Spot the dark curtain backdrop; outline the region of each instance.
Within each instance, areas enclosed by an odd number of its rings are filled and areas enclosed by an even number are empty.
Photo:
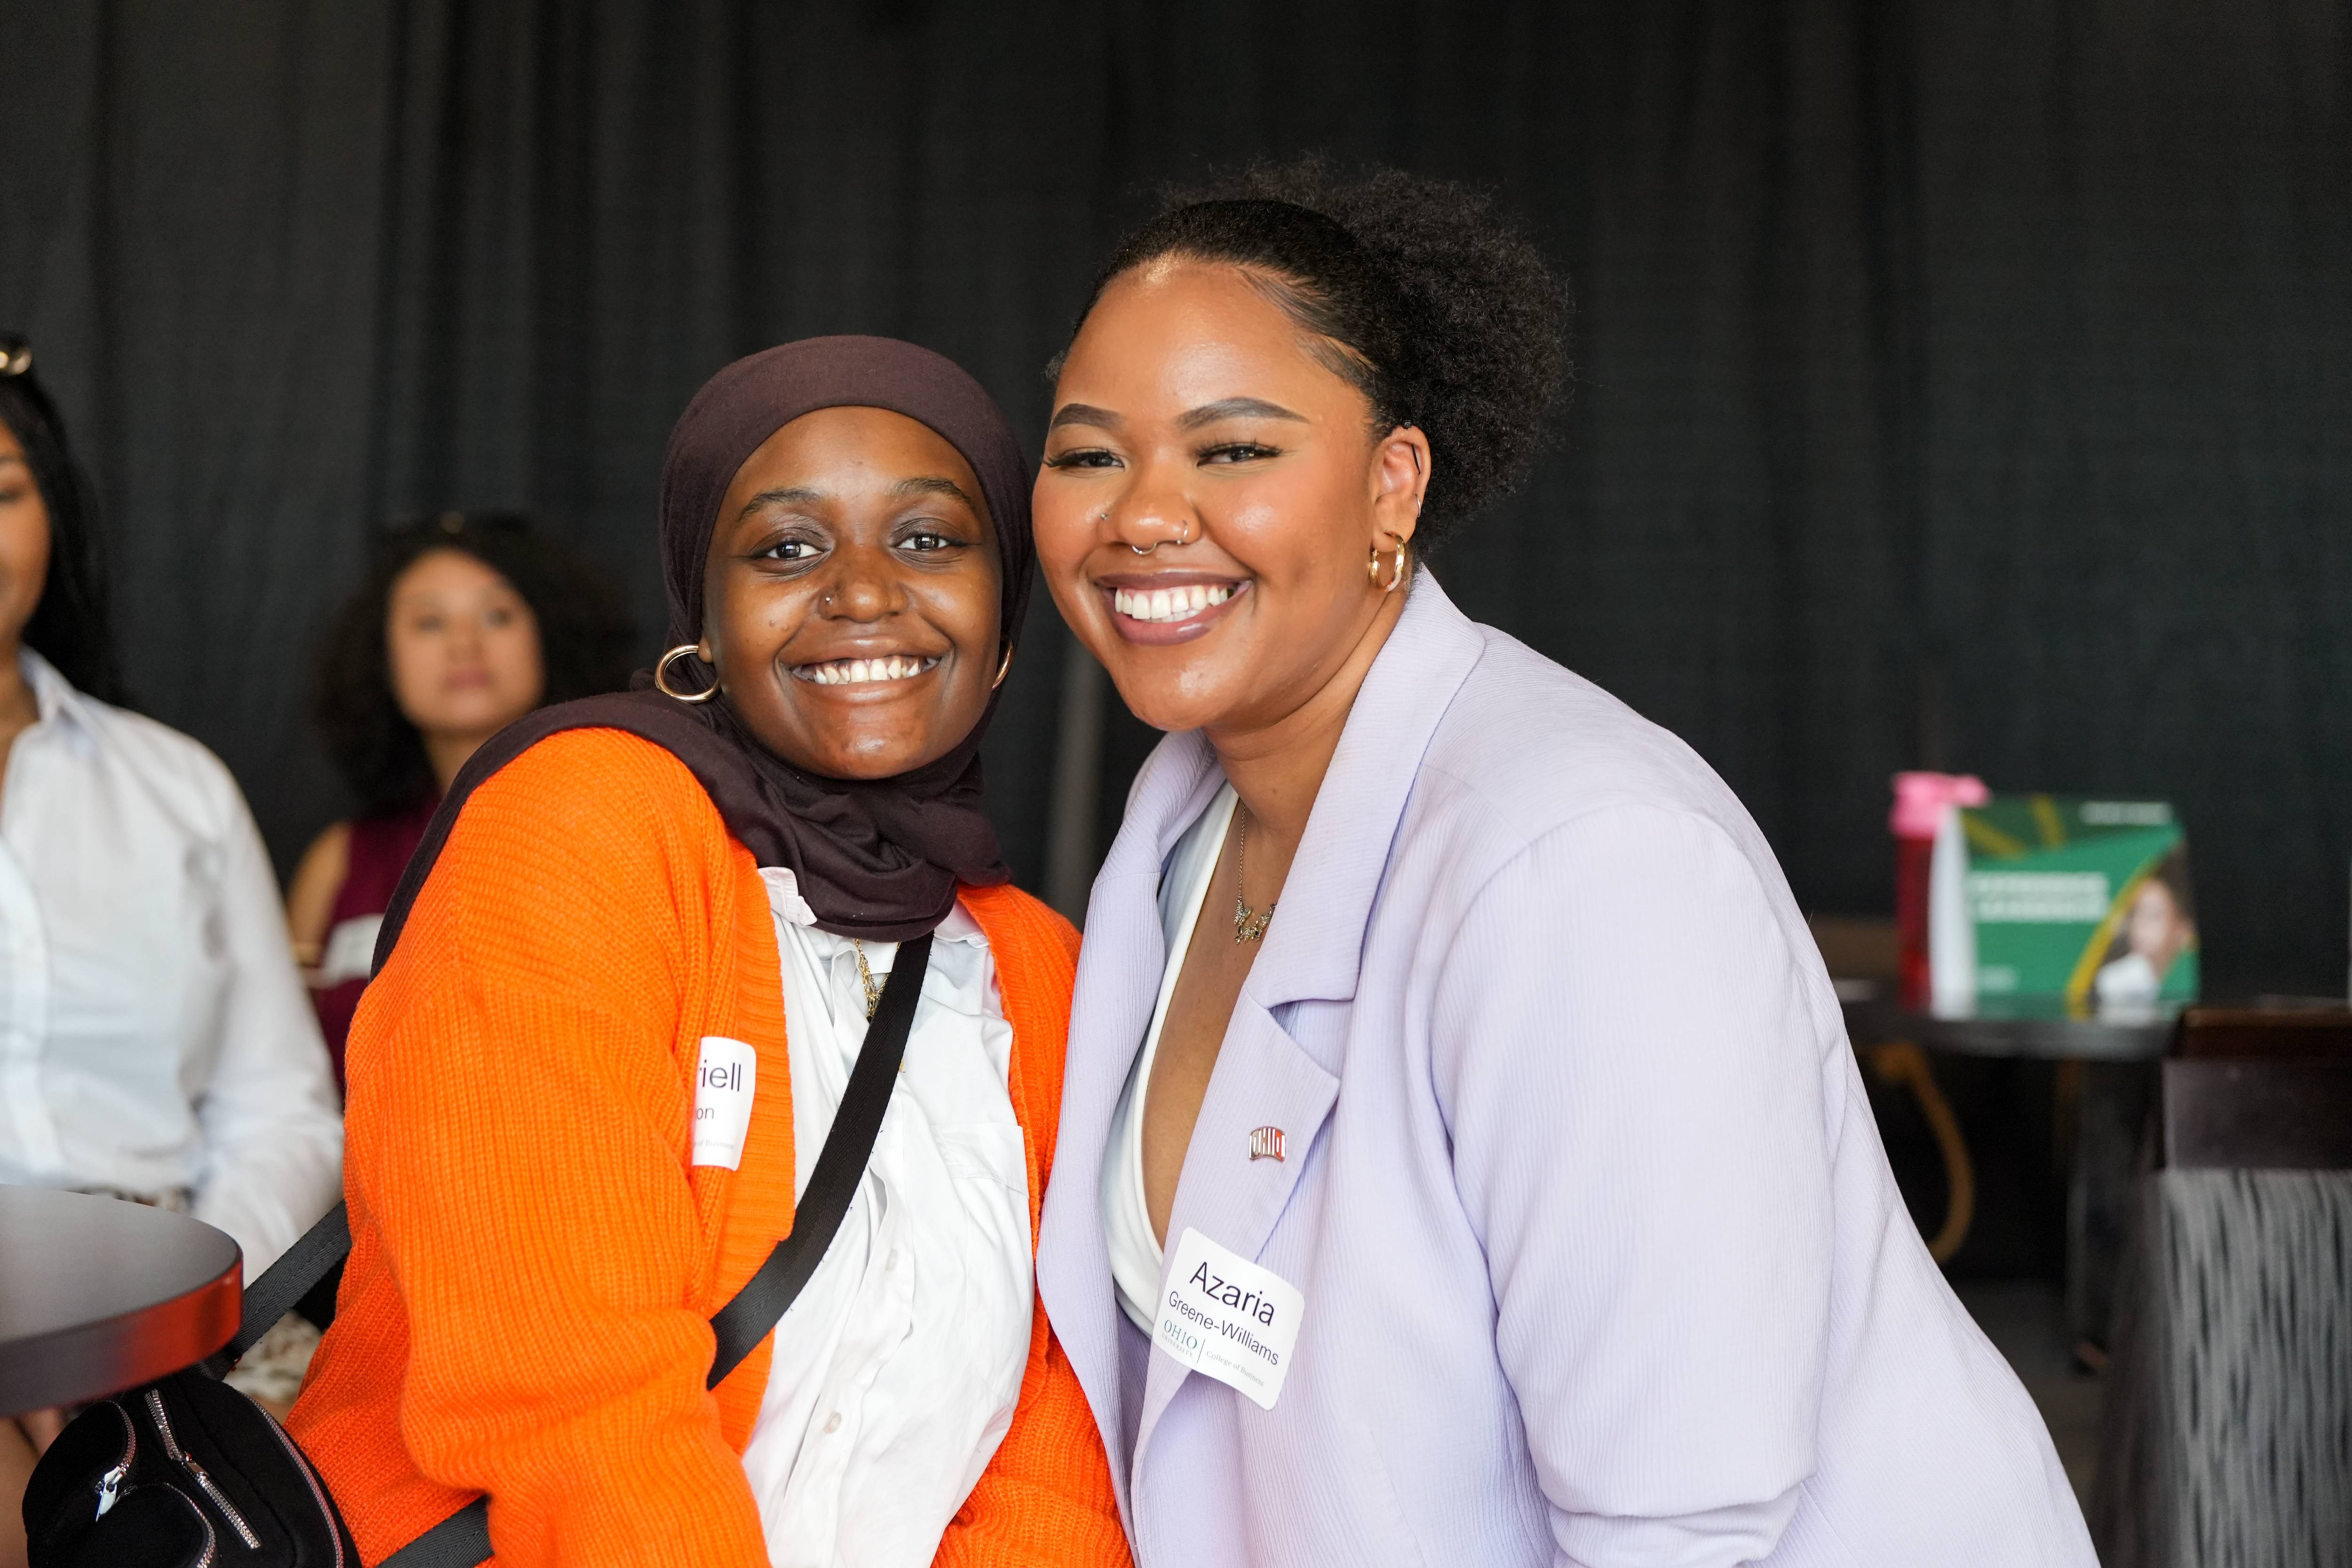
[[[2000,787],[2164,794],[2181,805],[2197,854],[2210,971],[2251,984],[2340,984],[2352,847],[2352,57],[2347,5],[2314,0],[1436,4],[613,3],[0,1],[0,321],[32,332],[114,521],[129,668],[148,710],[212,743],[238,773],[283,864],[343,804],[299,711],[310,645],[383,514],[453,507],[527,506],[574,532],[631,584],[651,642],[660,607],[651,546],[657,459],[670,420],[707,374],[742,351],[814,331],[909,335],[973,367],[1034,442],[1051,354],[1104,245],[1159,179],[1313,147],[1492,186],[1573,276],[1580,309],[1576,402],[1536,480],[1436,561],[1457,598],[1689,738],[1751,805],[1811,910],[1887,907],[1886,775],[1917,763],[1976,769]],[[1039,881],[1051,828],[1066,642],[1042,595],[989,757],[992,795],[1023,879]],[[1118,715],[1101,734],[1098,843],[1149,736]]]

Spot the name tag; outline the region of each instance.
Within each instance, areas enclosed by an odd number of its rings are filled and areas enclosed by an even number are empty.
[[[692,1124],[692,1165],[738,1169],[751,1118],[756,1084],[757,1056],[751,1045],[723,1037],[704,1037],[700,1043]]]
[[[1185,1366],[1233,1386],[1264,1409],[1273,1409],[1288,1370],[1303,1311],[1304,1295],[1281,1277],[1188,1227],[1181,1237],[1167,1274],[1155,1339],[1158,1348]]]

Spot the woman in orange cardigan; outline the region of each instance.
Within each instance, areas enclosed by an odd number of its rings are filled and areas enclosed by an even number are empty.
[[[486,744],[458,777],[397,894],[351,1038],[347,1193],[353,1244],[337,1309],[290,1426],[327,1479],[371,1564],[484,1495],[499,1564],[1124,1564],[1129,1561],[1096,1424],[1034,1297],[1034,1228],[1052,1157],[1076,939],[1067,923],[1010,885],[980,800],[978,745],[1012,655],[1031,575],[1027,469],[1003,416],[971,378],[929,352],[888,340],[835,337],[774,348],[721,370],[682,416],[666,458],[660,526],[673,636],[655,687],[542,710]],[[712,1391],[713,1315],[785,1237],[900,942],[933,936],[901,1071],[847,1218],[778,1329]]]

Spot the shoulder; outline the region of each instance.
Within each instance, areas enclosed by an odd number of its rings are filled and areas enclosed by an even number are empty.
[[[1081,939],[1076,929],[1066,918],[1030,893],[1009,883],[992,887],[961,886],[958,896],[986,932],[1001,967],[1010,963],[1037,963],[1073,973]]]
[[[558,982],[600,994],[668,997],[679,977],[700,973],[711,960],[713,933],[732,931],[759,884],[748,853],[729,836],[716,809],[685,765],[654,743],[613,731],[576,730],[543,737],[479,781],[463,799],[436,852],[429,839],[419,856],[429,856],[415,900],[392,931],[383,975],[452,964],[540,989]]]
[[[627,814],[654,811],[722,829],[716,807],[687,765],[660,745],[618,730],[585,728],[561,731],[536,742],[475,786],[461,808],[461,817],[479,813],[534,823],[554,832],[586,833],[599,838],[642,825]]]
[[[354,824],[349,820],[340,820],[331,824],[319,834],[306,849],[296,869],[293,885],[299,889],[306,881],[329,886],[341,880],[347,867]]]
[[[87,725],[104,752],[152,777],[183,786],[192,784],[207,790],[237,793],[227,766],[203,742],[152,718],[77,693],[78,718]]]
[[[1731,853],[1779,898],[1786,890],[1771,849],[1733,792],[1688,744],[1596,685],[1493,627],[1478,626],[1485,647],[1434,731],[1406,816],[1408,832],[1438,839],[1446,848],[1440,861],[1480,880],[1536,848],[1670,841]]]
[[[1495,628],[1480,626],[1486,647],[1433,735],[1423,769],[1475,788],[1488,806],[1502,811],[1520,831],[1533,836],[1597,808],[1622,803],[1685,809],[1709,816],[1744,813],[1719,777],[1685,742],[1598,686]]]
[[[698,906],[728,878],[730,859],[741,853],[706,792],[683,763],[657,744],[618,731],[579,728],[540,739],[476,784],[460,805],[427,879],[466,891],[467,902],[499,909],[519,899],[542,904],[549,889],[568,889],[565,903],[594,904],[626,900],[632,908]]]
[[[242,791],[226,763],[203,742],[152,718],[75,693],[74,721],[82,727],[102,766],[130,779],[169,816],[205,837],[221,839],[247,817]]]

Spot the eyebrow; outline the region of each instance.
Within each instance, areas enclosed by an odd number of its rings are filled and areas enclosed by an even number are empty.
[[[1067,425],[1088,425],[1107,428],[1118,428],[1124,424],[1122,417],[1112,411],[1082,404],[1068,404],[1057,410],[1049,422],[1048,430],[1056,429]]]
[[[804,487],[789,487],[763,490],[750,498],[738,513],[739,518],[746,517],[765,507],[781,505],[796,506],[820,502],[826,499],[823,491]]]
[[[898,498],[908,498],[921,495],[943,495],[963,501],[968,506],[975,505],[972,499],[961,486],[944,476],[916,476],[898,480],[892,488],[891,494]]]
[[[1307,422],[1305,416],[1276,404],[1256,397],[1238,396],[1216,401],[1192,409],[1179,417],[1177,424],[1180,429],[1191,431],[1226,418],[1242,417],[1271,418]]]

